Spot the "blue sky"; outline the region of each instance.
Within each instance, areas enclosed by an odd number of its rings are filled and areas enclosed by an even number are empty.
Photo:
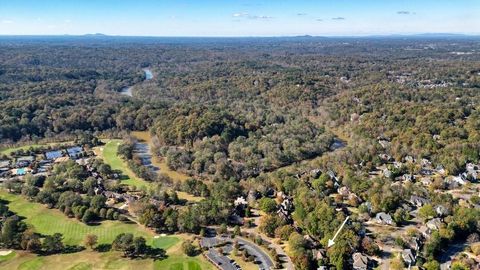
[[[112,35],[170,36],[276,36],[299,35],[353,35],[426,33],[430,32],[480,34],[480,0],[289,0],[101,0],[0,0],[0,35],[26,35],[102,33]]]

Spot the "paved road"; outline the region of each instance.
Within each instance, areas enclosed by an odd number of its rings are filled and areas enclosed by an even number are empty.
[[[288,257],[282,246],[274,242],[274,240],[259,232],[258,228],[260,224],[260,220],[261,216],[259,211],[256,209],[252,209],[252,213],[254,216],[253,220],[254,220],[255,227],[251,228],[247,228],[241,229],[244,231],[250,233],[252,233],[261,237],[263,241],[267,243],[269,247],[274,248],[281,259],[284,269],[289,270],[293,270],[295,269],[290,257]]]
[[[216,250],[213,248],[212,248],[207,251],[206,256],[211,260],[219,267],[224,270],[237,270],[239,269],[232,264],[230,259],[222,254],[221,254]]]
[[[235,239],[238,240],[240,247],[246,249],[251,256],[252,254],[255,258],[255,262],[259,265],[260,269],[264,269],[267,270],[273,268],[274,264],[273,262],[267,254],[259,247],[255,244],[242,238],[238,237]]]
[[[232,245],[234,240],[237,240],[239,245],[240,245],[240,249],[245,249],[250,255],[254,256],[256,265],[257,264],[260,269],[267,270],[273,268],[274,264],[270,257],[265,251],[255,244],[251,242],[246,239],[239,237],[232,239],[230,237],[218,236],[213,233],[215,232],[211,230],[207,232],[207,236],[202,238],[200,242],[202,247],[210,248],[206,255],[210,259],[218,265],[224,265],[228,264],[229,270],[231,266],[232,267],[236,268],[228,257],[216,251],[214,247],[220,244],[226,243],[223,247],[224,253],[230,253],[233,249]]]

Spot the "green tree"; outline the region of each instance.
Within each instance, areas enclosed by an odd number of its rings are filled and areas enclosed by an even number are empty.
[[[56,233],[52,235],[47,235],[44,239],[42,245],[42,249],[48,254],[52,254],[59,253],[64,250],[64,246],[62,241],[63,237],[60,233]]]

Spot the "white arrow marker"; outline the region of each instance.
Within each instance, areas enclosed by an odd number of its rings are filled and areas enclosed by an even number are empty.
[[[344,222],[343,222],[338,230],[334,236],[333,239],[329,239],[328,241],[328,245],[327,248],[328,248],[334,245],[335,243],[334,241],[346,223],[348,221],[349,217],[350,216],[347,216]]]

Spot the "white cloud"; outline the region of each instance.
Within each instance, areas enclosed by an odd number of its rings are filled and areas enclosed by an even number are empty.
[[[248,15],[248,13],[242,12],[238,12],[240,13],[235,13],[231,15],[234,17],[247,17]]]
[[[2,22],[1,20],[2,24],[12,24],[15,22],[11,20],[2,20]]]

